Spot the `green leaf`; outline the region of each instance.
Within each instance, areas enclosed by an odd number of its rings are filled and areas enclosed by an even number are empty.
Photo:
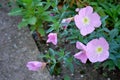
[[[49,48],[50,55],[51,53],[53,57],[54,56],[55,56],[56,53],[55,52],[52,48]]]
[[[64,78],[64,80],[71,80],[69,76],[67,75],[65,75]]]
[[[49,33],[53,31],[54,29],[53,25],[52,27],[51,27],[45,32],[48,33]]]
[[[36,24],[37,18],[33,16],[34,17],[29,18],[28,21],[29,24],[34,25]]]
[[[69,57],[71,58],[65,57],[64,59],[66,67],[68,67],[73,74],[74,71],[74,67],[72,63],[73,59],[74,58]]]
[[[39,26],[38,31],[41,35],[41,36],[45,36],[45,32],[43,28],[41,26],[40,28]]]
[[[21,29],[22,27],[26,27],[28,24],[26,21],[22,20],[23,21],[18,24],[18,28]]]
[[[25,3],[31,4],[32,2],[32,0],[21,0]]]
[[[116,60],[116,57],[112,54],[110,54],[109,59]]]
[[[76,39],[78,37],[76,36],[71,36],[66,38],[68,39],[66,40]]]
[[[36,26],[32,25],[30,27],[31,32],[35,31],[36,30]]]
[[[53,74],[54,70],[56,64],[53,64],[50,68],[50,74]]]
[[[8,14],[8,15],[13,16],[23,15],[22,14],[22,9],[20,8],[15,8],[11,10]]]
[[[46,55],[41,54],[37,57],[40,58],[50,58]]]
[[[114,29],[109,32],[111,33],[109,33],[111,38],[113,39],[113,38],[118,36],[119,32],[118,33],[118,29]]]
[[[120,69],[120,59],[117,59],[119,60],[114,61],[117,67]]]
[[[45,10],[50,9],[48,8],[52,5],[51,4],[48,0],[47,3],[44,8]]]
[[[102,17],[101,21],[103,22],[110,16],[107,15],[103,17]]]
[[[72,63],[68,63],[67,65],[71,72],[73,73],[74,71],[74,67]]]
[[[102,65],[105,69],[107,66],[109,70],[114,70],[115,69],[115,65],[113,61],[114,60],[109,60],[105,61]]]
[[[65,52],[64,54],[64,50],[62,50],[59,52],[59,56],[64,56]]]

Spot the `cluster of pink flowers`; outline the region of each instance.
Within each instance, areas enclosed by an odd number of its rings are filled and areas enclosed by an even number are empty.
[[[93,63],[97,62],[101,62],[105,60],[109,57],[109,45],[105,39],[101,37],[102,38],[96,39],[94,39],[87,43],[87,45],[82,44],[81,42],[77,42],[76,44],[76,48],[81,50],[79,51],[81,52],[76,53],[74,56],[75,58],[80,60],[82,63],[86,63],[87,59],[89,59],[89,61]],[[91,6],[87,6],[87,7],[79,9],[79,8],[75,10],[79,13],[79,14],[74,17],[74,20],[77,27],[80,31],[81,35],[85,36],[91,33],[96,29],[94,28],[100,27],[101,23],[100,16],[95,12],[93,12],[93,8]]]
[[[107,41],[102,37],[98,39],[94,39],[90,41],[85,45],[82,43],[78,41],[76,43],[76,48],[80,50],[80,52],[76,53],[74,56],[75,58],[80,60],[82,63],[86,63],[88,58],[89,60],[89,61],[93,63],[97,62],[101,62],[105,60],[109,57],[109,45]],[[77,27],[80,31],[81,35],[85,36],[91,33],[96,29],[94,28],[100,27],[101,23],[100,16],[95,12],[93,12],[93,8],[90,6],[88,6],[84,8],[78,8],[77,7],[76,12],[78,12],[78,14],[74,16],[74,20]],[[46,65],[47,64],[42,62],[36,61],[32,61],[28,62],[26,66],[27,66],[29,70],[36,71],[40,69],[45,67]],[[47,43],[51,43],[55,45],[57,45],[57,33],[49,33],[48,36]],[[66,27],[64,28],[66,28],[73,18],[73,17],[71,18],[67,18],[62,20],[61,25]]]

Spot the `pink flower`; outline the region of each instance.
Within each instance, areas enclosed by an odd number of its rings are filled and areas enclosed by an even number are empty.
[[[95,11],[93,14],[93,8],[90,6],[86,6],[88,7],[82,8],[80,9],[79,14],[74,17],[74,19],[75,23],[78,28],[79,30],[80,28],[80,32],[83,36],[87,36],[85,35],[92,33],[95,29],[95,28],[100,26],[101,24],[100,17]]]
[[[86,50],[86,46],[80,42],[77,42],[76,44],[76,48],[81,50],[81,51],[75,54],[74,57],[77,59],[81,60],[82,63],[86,63],[87,59],[86,53],[85,48]]]
[[[55,46],[57,43],[57,33],[49,33],[47,43],[48,43],[52,42]]]
[[[65,30],[71,21],[72,21],[73,17],[70,18],[67,18],[62,20],[61,23],[61,24]]]
[[[50,16],[54,16],[55,14],[54,13],[50,13]]]
[[[87,45],[87,49],[86,50],[87,54],[86,54],[89,60],[93,63],[97,62],[101,62],[105,60],[109,57],[109,50],[108,52],[109,48],[109,45],[107,41],[103,38],[102,37],[98,39],[94,39],[90,41]]]
[[[43,63],[38,61],[31,61],[26,64],[28,65],[26,65],[29,70],[33,71],[37,71],[42,68]]]

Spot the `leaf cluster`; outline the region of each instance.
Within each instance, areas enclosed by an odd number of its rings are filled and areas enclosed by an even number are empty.
[[[41,55],[39,56],[46,59],[46,62],[48,62],[50,67],[50,69],[49,70],[52,75],[54,74],[55,75],[59,75],[61,72],[61,70],[63,66],[69,68],[72,73],[74,72],[74,67],[72,63],[73,63],[73,58],[70,54],[69,52],[65,52],[65,51],[61,49],[60,51],[56,51],[51,48],[50,47],[48,51],[45,55]]]

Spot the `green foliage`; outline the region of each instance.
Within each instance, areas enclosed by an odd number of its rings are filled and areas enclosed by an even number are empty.
[[[9,15],[14,16],[22,15],[22,9],[20,8],[15,8],[13,9],[12,9],[10,13],[9,14]]]
[[[49,0],[47,1],[49,2],[45,2],[38,0],[16,0],[17,7],[16,5],[15,9],[14,7],[9,14],[9,15],[14,16],[22,16],[22,21],[19,23],[18,28],[27,27],[25,26],[30,25],[30,27],[32,26],[33,27],[29,29],[33,30],[31,31],[35,31],[39,32],[43,37],[45,34],[45,32],[43,26],[46,21],[48,22],[52,22],[52,19],[50,15],[50,11],[48,11],[49,8],[51,3],[50,2]]]
[[[64,80],[71,80],[69,76],[65,75],[64,78]]]
[[[61,49],[60,51],[55,51],[51,48],[50,47],[48,53],[44,54],[46,55],[40,55],[40,57],[47,59],[48,64],[49,63],[50,68],[50,72],[53,76],[53,73],[55,75],[59,75],[61,71],[62,67],[62,65],[63,65],[70,69],[72,73],[74,72],[74,68],[72,63],[73,61],[73,57],[69,55],[71,54],[68,52],[65,53],[65,51]]]
[[[119,66],[120,59],[119,54],[120,56],[120,50],[119,52],[120,47],[120,43],[117,41],[120,40],[119,35],[120,37],[120,22],[119,24],[120,19],[118,19],[120,16],[120,11],[119,13],[120,7],[120,5],[117,5],[105,2],[106,3],[99,3],[101,2],[97,3],[96,8],[99,4],[99,6],[101,9],[102,13],[104,13],[104,15],[103,15],[102,20],[101,18],[102,22],[102,27],[98,29],[89,36],[86,40],[88,40],[88,41],[92,39],[92,38],[99,37],[105,37],[109,43],[110,51],[109,49],[110,54],[109,59],[102,63],[100,63],[99,62],[98,67],[102,67],[107,68],[110,70],[112,70],[116,69],[116,66],[119,70],[120,68],[120,64]],[[105,15],[106,15],[108,16],[104,16]]]

